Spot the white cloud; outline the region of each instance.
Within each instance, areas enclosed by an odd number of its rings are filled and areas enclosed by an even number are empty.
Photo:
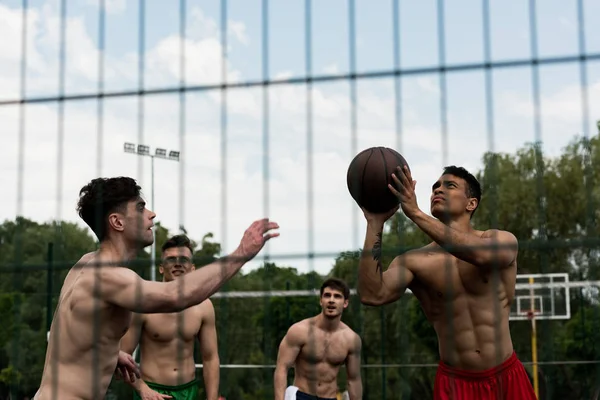
[[[543,98],[540,103],[540,109],[542,118],[553,123],[568,123],[576,121],[581,121],[583,105],[582,102],[582,91],[580,85],[573,84],[564,86]],[[523,93],[509,93],[506,98],[506,103],[511,105],[511,111],[518,115],[530,117],[534,117],[534,104],[531,98],[524,96]],[[591,106],[591,112],[599,113],[600,109],[597,102],[593,101],[600,98],[600,80],[588,85],[588,101]]]
[[[230,21],[229,24],[229,29],[233,35],[241,44],[248,45],[249,43],[249,38],[246,31],[246,27],[244,23],[237,21]]]

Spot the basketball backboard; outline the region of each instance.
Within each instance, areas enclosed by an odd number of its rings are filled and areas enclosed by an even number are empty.
[[[549,274],[521,274],[517,275],[515,297],[511,307],[510,320],[527,320],[531,318],[531,314],[534,314],[536,320],[557,320],[570,319],[571,315],[570,309],[569,282],[569,277],[567,273],[553,273]]]

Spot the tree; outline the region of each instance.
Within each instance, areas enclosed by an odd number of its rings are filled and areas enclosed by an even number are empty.
[[[599,279],[600,167],[600,138],[596,136],[588,139],[575,137],[558,157],[545,157],[539,144],[526,145],[514,154],[488,153],[483,156],[483,168],[476,174],[483,187],[483,198],[472,222],[477,229],[498,228],[512,231],[520,240],[519,273],[568,272],[572,280]],[[47,317],[51,317],[66,271],[83,254],[97,248],[96,239],[78,225],[64,222],[40,223],[22,218],[0,224],[0,371],[0,397],[6,397],[10,388],[17,396],[32,395],[37,388],[44,361]],[[411,367],[363,368],[365,399],[431,399],[436,364],[439,358],[437,337],[414,296],[407,294],[397,302],[383,307],[365,307],[353,296],[342,319],[363,338],[363,365],[398,364]],[[317,296],[230,297],[212,298],[216,310],[220,357],[223,364],[273,364],[283,335],[294,322],[317,314],[320,310]],[[572,318],[567,321],[538,321],[538,359],[542,361],[580,360],[594,362],[600,355],[600,312],[598,291],[570,289]],[[293,266],[267,262],[257,269],[236,275],[220,292],[318,289],[327,276],[300,272]],[[548,398],[574,399],[589,398],[600,387],[597,376],[589,364],[541,365],[542,387]],[[226,398],[251,399],[272,397],[272,368],[221,370],[221,389]],[[386,225],[383,240],[383,262],[386,266],[396,255],[424,245],[431,240],[399,211]],[[329,274],[343,279],[356,289],[360,248],[339,253]],[[210,232],[193,245],[195,265],[200,268],[216,259],[222,250]],[[522,361],[530,361],[530,323],[513,322],[510,327],[514,348]],[[130,388],[115,380],[107,397],[126,398],[132,395]],[[162,244],[172,235],[169,230],[156,223],[157,261]],[[139,273],[147,279],[150,256],[147,248],[139,253]],[[342,372],[339,386],[345,386]]]
[[[62,222],[50,222],[42,224],[23,218],[19,218],[15,221],[5,221],[0,227],[0,263],[2,270],[0,277],[0,314],[3,320],[0,330],[0,361],[0,393],[5,396],[10,387],[13,394],[33,394],[39,384],[44,361],[46,342],[47,319],[52,316],[57,293],[69,267],[78,260],[81,255],[95,249],[95,242],[86,230],[72,223]],[[51,272],[47,268],[52,261],[49,257],[61,260]],[[49,285],[54,288],[53,293],[48,293]],[[50,242],[54,253],[48,252]]]

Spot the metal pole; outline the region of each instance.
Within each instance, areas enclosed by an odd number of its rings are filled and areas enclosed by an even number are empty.
[[[168,160],[180,162],[179,157],[180,152],[171,150],[167,157],[167,150],[163,148],[157,148],[155,155],[150,154],[150,147],[145,145],[139,144],[136,146],[134,143],[126,142],[124,144],[124,151],[127,153],[134,154],[138,156],[147,156],[151,158],[151,193],[150,206],[154,212],[156,207],[155,203],[154,188],[154,160],[156,157]],[[151,253],[150,278],[152,281],[156,281],[156,225],[152,230],[153,240],[151,246]]]
[[[52,293],[53,289],[52,285],[53,279],[53,243],[49,241],[47,249],[47,286],[46,309],[46,327],[49,335],[52,319]]]
[[[151,248],[151,265],[150,276],[152,281],[156,281],[156,225],[152,229],[153,236],[153,240]],[[152,211],[155,211],[154,186],[154,156],[150,155],[151,159],[151,203]]]
[[[539,388],[538,375],[537,352],[537,335],[535,315],[536,311],[534,302],[533,289],[530,289],[530,297],[531,308],[530,312],[531,322],[531,337],[532,359],[532,373],[533,377],[534,389],[535,396],[539,399]],[[529,283],[531,284],[535,283],[533,277],[529,277]]]

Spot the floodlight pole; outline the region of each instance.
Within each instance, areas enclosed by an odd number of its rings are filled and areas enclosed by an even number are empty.
[[[152,226],[153,241],[151,247],[151,264],[150,277],[152,281],[156,281],[156,226]],[[153,212],[155,208],[154,187],[154,155],[150,155],[151,161],[151,205]]]
[[[166,150],[157,148],[156,150],[156,154],[151,154],[148,146],[138,144],[136,152],[136,146],[132,143],[124,143],[124,152],[134,154],[140,156],[145,156],[150,157],[151,161],[151,207],[154,212],[155,206],[154,183],[154,159],[158,156],[164,159],[179,162],[179,151],[170,151],[168,158],[166,155]],[[151,247],[151,260],[150,279],[155,282],[156,278],[156,229],[154,226],[152,230],[153,240]],[[140,152],[140,146],[144,148],[144,150]],[[159,156],[159,151],[161,152]]]
[[[532,361],[532,373],[533,377],[534,391],[536,398],[539,398],[539,380],[538,376],[537,345],[537,333],[536,320],[535,318],[536,312],[534,300],[534,291],[532,287],[530,290],[530,308],[529,315],[531,322],[531,339]],[[529,283],[531,286],[534,282],[534,278],[529,276]]]

